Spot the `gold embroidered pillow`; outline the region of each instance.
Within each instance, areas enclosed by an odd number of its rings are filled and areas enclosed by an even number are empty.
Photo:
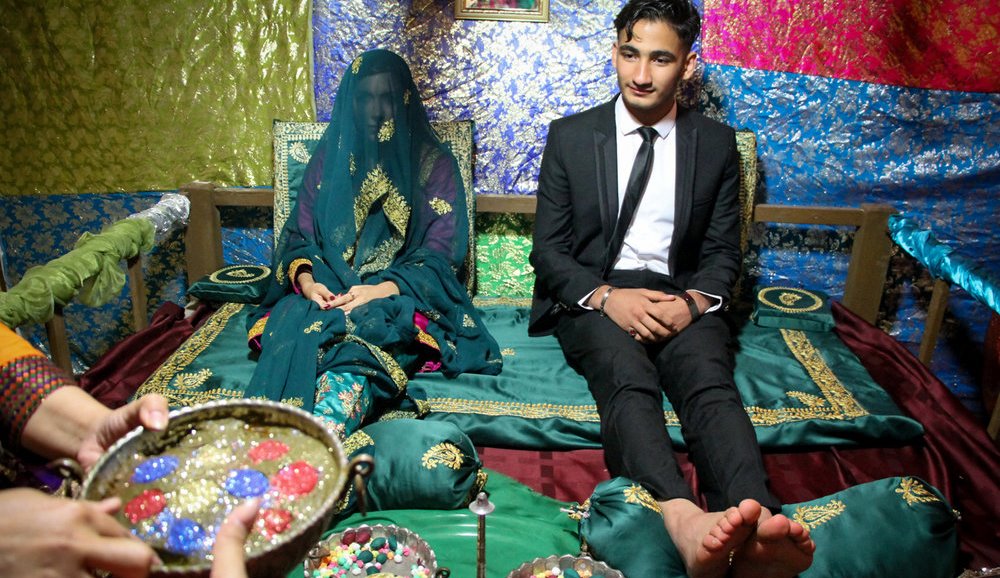
[[[405,509],[433,509],[450,510],[467,506],[484,486],[487,478],[477,453],[470,439],[455,425],[445,422],[433,422],[411,419],[396,419],[369,424],[348,437],[344,444],[346,452],[352,457],[362,453],[374,456],[375,466],[366,483],[368,509],[374,511]],[[341,504],[340,515],[352,512],[357,506],[357,492],[352,488]]]
[[[830,331],[835,325],[831,310],[829,296],[823,292],[789,287],[773,286],[755,288],[756,297],[752,318],[757,326],[812,331]]]
[[[188,294],[204,301],[217,302],[252,303],[259,303],[263,297],[267,287],[271,271],[269,267],[258,265],[233,265],[224,267],[196,281],[188,290]]]
[[[893,477],[858,485],[817,500],[782,507],[782,514],[808,527],[817,548],[812,566],[800,574],[800,578],[816,578],[838,576],[857,578],[892,576],[919,576],[923,578],[950,578],[960,573],[955,568],[957,549],[956,517],[950,505],[936,488],[916,477]]]

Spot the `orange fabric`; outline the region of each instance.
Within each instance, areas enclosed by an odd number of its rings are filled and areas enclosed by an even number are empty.
[[[15,332],[4,325],[0,324],[0,366],[5,365],[13,360],[29,356],[33,356],[44,355],[22,338]]]

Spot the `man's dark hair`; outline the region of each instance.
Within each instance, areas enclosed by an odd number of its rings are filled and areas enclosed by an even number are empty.
[[[701,20],[700,15],[690,0],[630,0],[622,9],[616,17],[614,23],[617,35],[626,30],[626,40],[632,40],[634,26],[639,20],[660,21],[665,22],[673,28],[686,48],[690,50],[701,29]]]

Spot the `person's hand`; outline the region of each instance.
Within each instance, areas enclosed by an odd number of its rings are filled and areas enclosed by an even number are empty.
[[[102,419],[94,423],[90,431],[81,441],[76,458],[85,471],[90,469],[107,449],[128,432],[141,425],[149,430],[160,431],[166,427],[168,418],[168,404],[166,398],[157,394],[150,394],[110,412]]]
[[[23,489],[0,490],[0,537],[0,573],[6,578],[33,578],[41,576],[56,576],[64,578],[92,578],[94,570],[104,570],[119,578],[146,578],[151,566],[160,562],[152,548],[130,534],[111,514],[120,507],[121,501],[115,498],[99,502],[86,502],[51,496],[35,490]]]
[[[229,514],[217,533],[213,551],[214,560],[212,565],[211,578],[247,578],[245,564],[244,543],[253,525],[260,506],[260,499],[253,499],[240,504]]]
[[[307,299],[313,301],[319,305],[322,310],[330,309],[335,306],[333,303],[336,296],[323,283],[315,282],[311,273],[303,272],[298,276],[297,280],[302,296]]]
[[[349,314],[354,308],[374,300],[399,294],[398,286],[393,281],[387,281],[374,285],[357,285],[352,287],[345,293],[336,297],[332,302],[332,306],[337,307],[343,310],[345,314]]]
[[[616,288],[608,297],[604,305],[605,314],[623,330],[641,343],[654,343],[663,341],[673,336],[685,326],[679,318],[681,313],[688,317],[688,325],[690,320],[686,304],[678,298],[659,291],[637,288]],[[591,306],[595,305],[593,301],[598,299],[597,308],[606,288],[601,288],[591,297]],[[683,310],[679,309],[675,300],[683,306]]]

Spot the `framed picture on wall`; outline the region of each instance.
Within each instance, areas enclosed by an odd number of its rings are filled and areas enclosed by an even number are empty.
[[[549,0],[455,0],[455,16],[459,19],[471,19],[517,21],[549,22]]]

